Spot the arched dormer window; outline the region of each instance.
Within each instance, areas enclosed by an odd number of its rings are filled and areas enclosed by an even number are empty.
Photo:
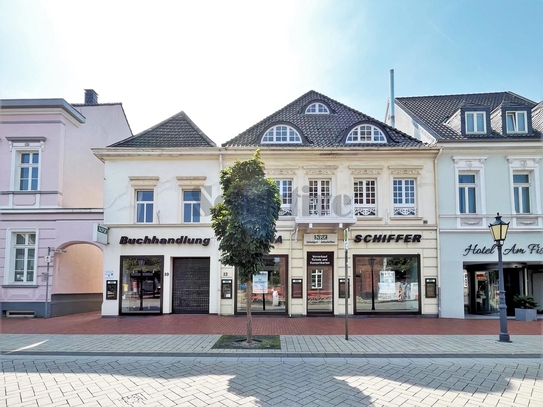
[[[293,128],[289,126],[285,125],[278,125],[269,129],[264,135],[262,139],[262,143],[302,143],[301,138],[298,132]]]
[[[346,143],[386,143],[386,139],[383,133],[380,129],[372,125],[366,124],[358,126],[351,130],[346,139]]]
[[[330,114],[330,112],[327,106],[322,103],[318,102],[317,102],[310,104],[306,109],[305,113],[308,114]]]

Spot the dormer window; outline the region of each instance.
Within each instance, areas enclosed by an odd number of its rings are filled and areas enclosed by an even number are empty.
[[[267,144],[276,143],[302,143],[301,138],[298,132],[293,128],[289,126],[283,125],[278,125],[268,130],[264,135],[262,139],[262,143],[269,143]]]
[[[307,107],[307,108],[305,112],[307,114],[330,114],[330,112],[327,106],[322,103],[316,102],[311,104]]]
[[[527,133],[527,128],[526,111],[510,111],[506,113],[506,125],[507,133]]]
[[[465,112],[466,128],[466,133],[470,134],[475,134],[486,133],[486,112]]]
[[[378,128],[372,125],[361,125],[351,130],[347,137],[346,143],[386,143],[386,139],[382,131]]]

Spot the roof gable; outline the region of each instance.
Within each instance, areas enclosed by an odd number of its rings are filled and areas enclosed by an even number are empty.
[[[423,143],[410,136],[375,119],[315,91],[310,91],[241,133],[236,137],[224,143],[224,147],[263,147],[267,148],[293,146],[302,147],[364,147],[375,147],[376,143],[345,143],[346,135],[355,127],[361,124],[373,124],[383,129],[387,142],[379,145],[393,147],[422,146]],[[286,125],[291,126],[299,131],[302,141],[301,143],[284,143],[278,144],[262,143],[262,138],[267,131],[276,125]],[[330,109],[330,114],[306,114],[305,109],[313,102],[323,103]]]
[[[145,148],[179,148],[214,147],[217,145],[201,131],[192,120],[182,111],[175,115],[140,133],[131,137],[111,145],[108,147]]]

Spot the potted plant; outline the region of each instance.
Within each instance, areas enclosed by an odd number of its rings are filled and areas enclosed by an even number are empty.
[[[523,321],[533,321],[537,319],[537,312],[536,308],[538,305],[533,296],[523,295],[516,295],[513,300],[515,305],[515,319]]]

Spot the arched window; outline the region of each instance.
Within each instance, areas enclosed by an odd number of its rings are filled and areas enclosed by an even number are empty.
[[[262,143],[301,143],[301,138],[297,131],[293,128],[289,126],[283,125],[277,125],[268,130],[264,135],[262,139]]]
[[[329,114],[330,112],[327,106],[322,103],[316,102],[311,104],[306,108],[305,114]]]
[[[346,140],[347,143],[386,143],[386,139],[382,131],[378,128],[372,125],[361,125],[354,128],[349,134]]]

